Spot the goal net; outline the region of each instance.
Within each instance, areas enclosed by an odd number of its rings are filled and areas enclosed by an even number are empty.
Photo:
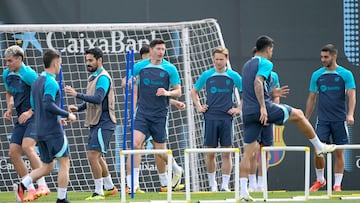
[[[1,67],[6,66],[3,54],[7,47],[16,44],[22,47],[25,51],[24,63],[30,66],[39,73],[43,71],[42,53],[47,49],[51,48],[62,51],[62,68],[64,85],[70,85],[80,92],[86,92],[88,73],[85,64],[85,58],[84,53],[86,49],[96,46],[104,51],[104,66],[113,78],[115,85],[117,126],[110,144],[110,149],[105,157],[115,184],[120,188],[120,158],[119,154],[123,144],[124,131],[123,124],[130,121],[124,121],[124,91],[120,86],[121,80],[126,74],[126,51],[133,49],[136,54],[136,59],[140,58],[138,51],[144,44],[148,44],[152,39],[161,38],[165,40],[167,49],[165,58],[176,66],[181,76],[183,95],[179,100],[185,102],[187,106],[186,110],[179,110],[171,106],[169,117],[169,137],[168,146],[173,152],[174,157],[180,165],[184,167],[183,153],[185,148],[203,148],[202,115],[196,112],[190,97],[191,88],[201,73],[212,66],[212,50],[218,46],[225,46],[219,26],[214,18],[196,21],[169,23],[103,24],[9,25],[0,25],[0,45]],[[88,129],[83,127],[84,113],[78,113],[79,120],[64,128],[69,141],[71,155],[70,182],[69,191],[89,191],[94,189],[94,183],[86,152],[88,137]],[[16,117],[10,122],[0,118],[0,138],[0,191],[12,191],[11,185],[19,179],[8,156],[9,142]],[[160,186],[153,155],[143,156],[140,169],[140,187],[146,191],[157,191]],[[208,182],[203,154],[193,154],[191,158],[191,188],[195,191],[203,191],[208,190]],[[242,133],[241,120],[237,117],[235,121],[234,147],[242,146]],[[6,108],[5,91],[3,82],[1,79],[0,90],[2,115]],[[51,189],[56,189],[56,168],[46,179]],[[82,101],[64,95],[64,106],[71,104],[78,104]],[[219,169],[221,162],[218,155],[217,183],[221,184],[221,173]],[[205,103],[203,90],[200,94],[201,101]],[[130,133],[127,134],[127,147],[129,147]],[[29,161],[24,157],[30,170]],[[230,186],[234,185],[234,175]],[[145,148],[152,149],[151,144]]]

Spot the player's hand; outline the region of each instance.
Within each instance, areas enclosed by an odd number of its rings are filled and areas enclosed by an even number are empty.
[[[353,125],[354,123],[354,119],[353,115],[347,115],[346,118],[347,125]]]
[[[230,108],[227,113],[231,115],[232,116],[234,116],[240,113],[241,111],[241,109],[239,108]]]
[[[274,88],[272,91],[272,97],[274,98],[276,97],[280,97],[284,98],[288,95],[286,94],[289,94],[290,90],[286,84],[285,86],[283,86],[279,88]]]
[[[77,112],[78,111],[78,107],[74,105],[69,105],[68,107],[68,111],[71,112]]]
[[[4,113],[3,117],[7,120],[11,121],[12,119],[12,110],[8,110]]]
[[[65,89],[65,93],[70,95],[74,97],[78,96],[77,95],[77,91],[76,93],[75,89],[70,86],[66,85],[68,86],[65,86],[64,91]]]
[[[135,85],[137,78],[138,77],[131,77],[133,78],[129,78],[128,81],[128,86],[130,89],[133,82]],[[121,87],[124,88],[126,87],[126,77],[124,77],[123,79],[122,77]]]
[[[72,122],[76,121],[76,117],[73,113],[69,113],[68,120],[69,118],[70,122]]]
[[[266,107],[261,107],[260,110],[260,120],[259,118],[260,123],[264,125],[268,125],[267,120],[268,122],[268,117]]]
[[[206,105],[202,105],[196,106],[197,111],[201,113],[203,113],[207,111],[208,109],[208,105],[204,104]]]
[[[156,96],[170,96],[169,93],[169,91],[168,91],[163,88],[158,88],[156,94]]]
[[[184,110],[186,107],[185,103],[183,102],[177,101],[175,105],[179,110]]]
[[[67,126],[67,121],[66,120],[68,119],[64,118],[60,118],[62,119],[60,121],[62,126]]]
[[[30,108],[29,110],[22,113],[18,118],[18,122],[21,124],[25,123],[33,114],[33,112]]]

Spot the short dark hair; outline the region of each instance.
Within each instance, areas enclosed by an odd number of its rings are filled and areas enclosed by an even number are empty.
[[[149,46],[150,45],[146,44],[142,46],[139,52],[141,56],[144,54],[146,54],[150,52],[149,47]]]
[[[256,50],[261,52],[262,51],[269,47],[273,47],[274,43],[274,40],[268,36],[264,35],[263,35],[259,37],[256,42]]]
[[[257,50],[256,46],[252,48],[252,55],[254,56],[256,54]]]
[[[165,44],[165,41],[161,39],[155,39],[151,41],[150,44],[150,48],[152,48],[159,44]]]
[[[337,55],[338,51],[336,47],[332,44],[326,44],[326,45],[322,47],[321,51],[326,52],[328,52],[332,55]]]
[[[45,68],[46,69],[50,67],[53,60],[61,57],[59,53],[59,52],[55,51],[57,50],[50,49],[50,50],[45,51],[43,55],[43,60]]]
[[[103,58],[103,53],[101,49],[97,47],[95,47],[90,49],[89,49],[85,51],[85,54],[89,54],[93,55],[96,59]]]

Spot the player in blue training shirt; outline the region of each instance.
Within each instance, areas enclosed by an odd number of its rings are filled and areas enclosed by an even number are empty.
[[[18,175],[23,178],[28,174],[28,170],[24,161],[22,158],[22,153],[24,152],[30,162],[32,169],[39,168],[42,164],[38,155],[35,151],[36,140],[34,125],[34,118],[30,103],[30,98],[31,86],[38,76],[38,74],[30,67],[23,64],[24,52],[21,47],[15,45],[7,48],[5,52],[6,68],[3,73],[3,79],[6,91],[7,110],[4,114],[4,119],[11,121],[12,119],[12,108],[15,106],[18,118],[14,126],[10,142],[9,155],[11,160]],[[35,190],[34,184],[30,184],[27,191],[27,196],[23,199],[26,201],[32,201],[41,196],[51,193],[48,187],[43,176],[37,181],[39,189]]]
[[[274,104],[270,97],[283,96],[283,88],[276,88],[270,92],[268,87],[263,83],[270,80],[270,75],[273,68],[273,64],[270,60],[273,52],[274,41],[269,36],[260,36],[256,42],[256,49],[257,51],[254,57],[249,60],[244,64],[242,72],[243,102],[243,116],[244,138],[244,150],[243,157],[240,163],[240,185],[241,189],[240,194],[242,201],[251,201],[253,200],[247,189],[248,180],[248,176],[250,168],[250,162],[253,158],[254,154],[259,148],[259,144],[257,140],[263,129],[268,125],[273,123],[278,125],[282,125],[288,120],[294,122],[297,126],[306,136],[314,146],[318,155],[334,151],[336,146],[332,145],[328,145],[321,143],[313,128],[300,109],[296,109],[284,104]]]
[[[134,188],[132,192],[131,183],[132,179],[131,168],[131,158],[128,157],[126,161],[126,173],[127,171],[126,178],[127,184],[126,193],[146,193],[140,188],[139,179],[140,169],[138,168],[134,168]],[[139,52],[141,57],[141,60],[144,60],[150,58],[150,46],[146,44],[141,47],[141,48]],[[169,103],[172,105],[176,106],[179,110],[184,110],[186,107],[185,103],[182,102],[174,99],[170,99]],[[136,108],[137,99],[138,91],[138,85],[134,85],[134,107]],[[147,139],[144,143],[144,148],[146,144],[148,148],[150,144],[152,149],[153,141],[151,135],[149,135]],[[126,78],[125,76],[122,80],[122,87],[125,88],[126,84]],[[173,190],[180,190],[184,188],[184,184],[183,186],[182,184]],[[160,154],[156,154],[157,159],[158,159],[162,156]],[[139,156],[141,160],[141,158],[142,154],[136,154],[133,156]],[[173,161],[175,167],[177,164],[175,158]],[[131,83],[128,84],[131,85]]]
[[[260,156],[261,152],[261,147],[266,146],[271,146],[273,145],[274,135],[274,126],[275,125],[271,124],[264,128],[259,136],[258,141],[260,145],[260,146],[259,150],[251,161],[250,165],[251,167],[249,177],[249,192],[263,192],[262,164]],[[280,88],[280,85],[278,75],[276,72],[272,71],[271,73],[270,80],[265,83],[268,88],[270,92],[275,88]],[[271,98],[274,103],[279,104],[280,102],[280,97],[276,96],[278,97],[273,97]],[[252,51],[253,55],[253,57],[256,53],[256,47],[254,47]],[[287,86],[284,86],[283,89],[286,90]],[[286,94],[289,92],[283,92]],[[269,160],[267,158],[267,164]],[[257,177],[255,176],[258,175]]]
[[[316,132],[320,140],[325,143],[333,143],[337,145],[341,145],[348,144],[348,132],[347,125],[354,125],[354,115],[356,99],[355,83],[353,75],[350,71],[341,66],[338,65],[336,61],[338,52],[334,45],[328,44],[321,49],[321,61],[324,66],[320,68],[312,74],[310,82],[309,94],[306,105],[306,117],[309,119],[315,107],[317,94],[319,99],[317,110],[317,115]],[[344,170],[344,149],[337,149],[335,152],[335,156],[334,175],[335,179],[333,189],[337,192],[341,191],[341,186]],[[316,191],[325,186],[326,182],[324,174],[325,159],[321,156],[314,156],[315,165],[317,178],[310,190],[312,192]],[[346,109],[346,95],[348,98],[348,104]]]
[[[262,166],[262,164],[260,156],[261,151],[261,147],[266,146],[271,146],[273,145],[274,135],[274,127],[276,127],[272,124],[267,125],[269,126],[264,127],[257,141],[260,145],[259,151],[258,151],[254,157],[254,158],[251,163],[251,168],[249,176],[249,192],[262,192],[263,190]],[[270,93],[274,88],[280,88],[280,85],[278,75],[276,72],[272,71],[271,74],[270,79],[271,80],[266,83],[266,85],[269,89]],[[280,102],[280,97],[272,97],[272,99],[275,104],[279,104]],[[269,158],[268,160],[267,158],[267,166],[268,164]],[[288,88],[286,87],[288,86],[284,87],[282,88]],[[257,175],[256,173],[257,170]]]
[[[70,105],[68,106],[69,112],[86,111],[84,126],[90,128],[90,130],[87,153],[94,179],[95,185],[95,192],[85,200],[103,200],[107,196],[117,194],[118,190],[114,185],[106,162],[103,157],[109,147],[110,140],[114,133],[116,121],[115,112],[115,104],[114,85],[111,77],[107,71],[103,68],[103,52],[97,47],[89,49],[85,51],[87,69],[91,74],[88,80],[88,82],[86,94],[76,92],[74,88],[67,86],[65,88],[65,92],[76,98],[83,100],[84,102],[78,106]]]
[[[219,144],[223,148],[231,148],[233,140],[233,117],[241,112],[241,106],[240,101],[235,105],[235,87],[241,92],[242,91],[241,76],[236,72],[227,67],[227,63],[229,58],[229,53],[228,48],[218,47],[213,50],[213,58],[214,66],[200,75],[192,90],[191,95],[197,111],[203,113],[204,121],[204,145],[208,148],[216,148]],[[222,154],[222,182],[221,191],[230,192],[228,185],[232,168],[232,160],[230,151]],[[206,164],[209,181],[210,191],[218,191],[218,188],[216,180],[216,160],[215,153],[208,153],[206,157]],[[199,91],[205,87],[206,94],[206,104],[202,105],[199,96]]]
[[[67,189],[69,178],[69,169],[70,165],[68,143],[67,139],[62,128],[66,123],[66,121],[60,117],[67,118],[72,122],[76,120],[75,115],[63,110],[59,107],[60,99],[60,95],[59,86],[56,80],[56,76],[60,70],[61,58],[58,52],[54,50],[49,50],[44,53],[43,58],[45,69],[32,85],[32,106],[35,110],[35,130],[38,141],[38,145],[40,153],[40,157],[43,163],[41,167],[34,170],[28,175],[24,177],[21,183],[13,185],[17,201],[22,203],[23,199],[23,190],[29,187],[32,182],[37,180],[41,177],[49,174],[53,169],[55,165],[54,159],[57,159],[59,164],[58,181],[58,192],[57,203],[70,203],[66,198]]]
[[[142,149],[144,141],[148,139],[150,135],[152,136],[154,149],[166,149],[166,142],[168,138],[167,129],[169,102],[170,97],[177,98],[181,96],[181,89],[179,73],[174,65],[163,59],[165,52],[165,41],[160,39],[156,39],[150,42],[150,58],[140,61],[134,65],[134,76],[137,77],[138,92],[137,103],[137,107],[134,124],[134,148],[138,150]],[[160,184],[161,184],[160,191],[166,191],[168,186],[166,171],[167,155],[163,154],[159,156],[155,156],[155,160],[159,174]],[[173,174],[172,185],[174,190],[179,189],[183,170],[173,159]],[[134,156],[134,168],[139,168],[141,156]]]

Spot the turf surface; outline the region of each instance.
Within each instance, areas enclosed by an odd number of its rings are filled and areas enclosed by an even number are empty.
[[[200,200],[219,200],[221,201],[227,199],[234,199],[234,192],[198,192],[191,194],[191,203],[196,203]],[[340,200],[340,197],[345,196],[355,197],[355,196],[360,198],[360,191],[344,191],[339,193],[334,193],[331,199],[311,199],[305,202],[324,203],[351,203],[360,202],[360,199],[354,200]],[[118,195],[107,197],[106,200],[98,201],[84,201],[85,198],[91,195],[91,192],[68,192],[68,199],[73,203],[80,203],[99,202],[103,203],[112,202],[120,202],[120,196]],[[148,202],[151,200],[166,200],[167,196],[167,193],[149,192],[142,194],[137,194],[134,199],[131,199],[129,195],[127,195],[127,202]],[[294,191],[276,191],[274,192],[269,192],[269,198],[274,198],[278,199],[285,198],[292,198],[298,196],[304,196],[304,192]],[[13,192],[0,192],[0,203],[16,203],[15,198]],[[39,198],[39,199],[32,202],[47,203],[52,203],[56,202],[56,192],[52,192],[49,196]],[[185,200],[186,198],[184,192],[174,192],[173,195],[173,200]],[[315,198],[319,196],[323,196],[326,195],[326,191],[318,191],[320,192],[311,193],[310,196]],[[251,193],[252,197],[259,199],[263,197],[261,193]]]

